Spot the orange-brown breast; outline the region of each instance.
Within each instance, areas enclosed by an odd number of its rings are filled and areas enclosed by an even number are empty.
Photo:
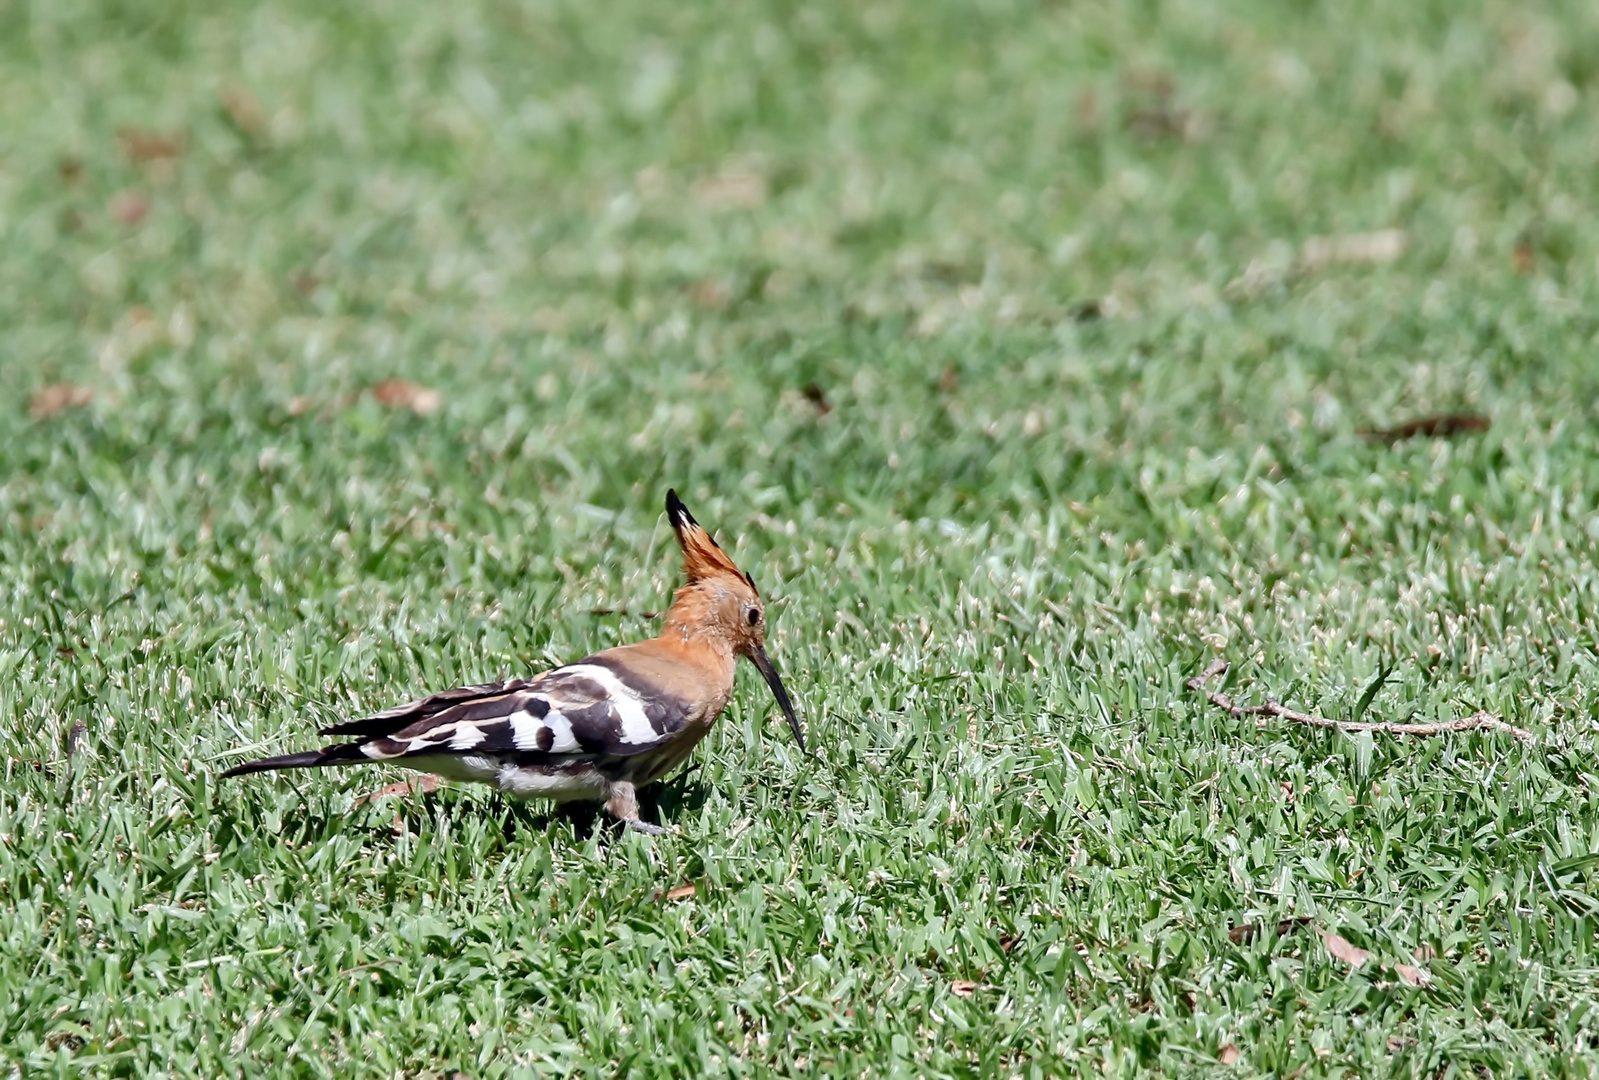
[[[667,638],[614,647],[589,659],[627,670],[629,683],[647,687],[686,706],[687,722],[668,742],[633,760],[633,781],[641,786],[669,774],[684,762],[708,732],[732,695],[736,659],[730,650],[718,650],[691,639]]]

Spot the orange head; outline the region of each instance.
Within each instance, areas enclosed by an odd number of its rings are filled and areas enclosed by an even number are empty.
[[[736,654],[750,659],[767,681],[802,750],[804,746],[803,733],[785,688],[765,652],[766,621],[764,605],[752,577],[741,570],[693,517],[672,489],[666,497],[666,511],[683,553],[687,585],[677,591],[666,617],[666,635],[676,630],[686,638],[710,639],[727,645]]]

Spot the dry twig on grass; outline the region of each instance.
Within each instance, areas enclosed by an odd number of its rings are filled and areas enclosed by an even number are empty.
[[[1273,928],[1259,923],[1249,923],[1229,928],[1227,935],[1233,943],[1242,945],[1251,943],[1263,936]],[[1274,927],[1275,937],[1285,937],[1311,922],[1311,917],[1302,915],[1279,920]]]
[[[1226,673],[1230,666],[1226,660],[1216,659],[1199,675],[1186,681],[1190,689],[1203,693],[1211,703],[1238,718],[1249,716],[1273,716],[1309,726],[1339,730],[1348,733],[1368,731],[1397,735],[1434,736],[1480,729],[1507,733],[1522,741],[1532,741],[1532,732],[1512,725],[1484,711],[1450,721],[1420,724],[1380,722],[1339,721],[1300,712],[1268,699],[1264,705],[1248,706],[1237,705],[1226,693],[1205,690],[1208,683]]]
[[[1487,431],[1490,425],[1489,418],[1476,414],[1459,413],[1427,416],[1388,428],[1361,430],[1360,435],[1370,441],[1392,444],[1418,436],[1433,438],[1445,438],[1465,433]]]

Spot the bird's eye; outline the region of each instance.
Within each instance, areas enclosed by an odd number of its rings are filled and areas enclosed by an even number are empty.
[[[761,619],[761,611],[757,608],[751,607],[747,613],[747,619],[749,624],[753,626],[759,623]]]

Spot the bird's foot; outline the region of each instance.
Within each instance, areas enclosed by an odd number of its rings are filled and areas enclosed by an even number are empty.
[[[626,824],[627,829],[651,836],[663,835],[668,831],[662,827],[639,820],[638,805],[634,784],[624,781],[618,781],[611,786],[606,808],[611,815]]]

